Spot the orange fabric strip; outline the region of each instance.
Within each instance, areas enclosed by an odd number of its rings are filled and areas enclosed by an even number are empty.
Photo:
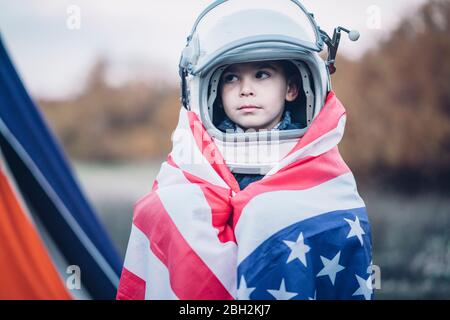
[[[15,196],[13,191],[4,173],[0,167],[0,299],[71,299],[72,297],[66,289],[45,247],[33,225],[24,212]]]

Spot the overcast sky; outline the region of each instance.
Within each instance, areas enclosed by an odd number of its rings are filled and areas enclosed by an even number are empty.
[[[137,75],[153,79],[162,77],[167,81],[177,84],[177,66],[180,53],[185,44],[186,37],[197,16],[210,1],[202,0],[71,0],[0,0],[0,31],[12,57],[27,87],[34,96],[57,98],[76,93],[80,90],[88,70],[99,56],[105,56],[113,65],[109,78],[112,83],[119,83]],[[381,39],[386,38],[403,16],[413,14],[418,5],[422,4],[426,0],[303,0],[302,3],[314,14],[319,25],[329,33],[338,25],[359,30],[362,38],[355,43],[343,37],[340,53],[352,58],[358,57]],[[73,14],[70,10],[73,4],[80,10],[80,28],[70,29],[67,24]]]

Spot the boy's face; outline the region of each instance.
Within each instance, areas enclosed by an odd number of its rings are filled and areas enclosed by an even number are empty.
[[[220,91],[224,110],[228,117],[236,124],[245,129],[264,130],[272,130],[281,120],[285,105],[285,101],[291,101],[295,100],[298,94],[298,86],[292,81],[287,80],[283,69],[281,63],[276,61],[268,61],[266,62],[253,62],[231,65],[226,69],[221,78],[221,84]]]

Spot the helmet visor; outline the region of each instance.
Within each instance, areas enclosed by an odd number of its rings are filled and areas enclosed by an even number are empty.
[[[229,0],[227,1],[218,1],[205,10],[193,30],[193,34],[197,39],[200,51],[200,60],[204,59],[228,49],[233,46],[237,47],[244,44],[273,41],[279,41],[303,47],[308,50],[321,51],[323,46],[318,29],[313,18],[299,2],[286,0]]]

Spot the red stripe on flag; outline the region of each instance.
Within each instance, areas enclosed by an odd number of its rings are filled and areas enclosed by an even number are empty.
[[[173,158],[169,153],[169,155],[167,159],[167,163],[172,166],[176,168],[180,168],[179,167],[174,161]]]
[[[346,114],[345,109],[341,103],[337,98],[334,92],[332,90],[328,95],[324,106],[321,110],[319,114],[313,122],[311,126],[305,134],[299,141],[295,147],[290,151],[286,157],[297,151],[315,140],[319,138],[328,132],[336,128],[341,117]]]
[[[211,210],[213,227],[218,230],[218,237],[221,242],[224,243],[231,241],[236,243],[236,241],[232,225],[232,220],[233,208],[231,204],[231,191],[232,190],[209,184],[201,179],[186,172],[183,172],[187,179],[192,183],[196,184],[200,187]]]
[[[235,178],[226,164],[220,152],[201,122],[195,113],[191,111],[187,113],[190,127],[195,141],[200,151],[213,168],[232,190],[237,193],[240,189],[239,185]]]
[[[186,300],[186,299],[201,300],[211,299],[218,300],[232,300],[233,298],[216,276],[208,267],[190,246],[183,237],[170,217],[158,196],[155,192],[151,192],[148,196],[144,197],[136,206],[136,211],[134,219],[134,224],[146,235],[150,242],[150,247],[155,256],[166,266],[169,272],[171,281],[170,285],[173,291],[179,299]]]
[[[234,208],[233,229],[236,225],[243,210],[247,203],[260,194],[268,192],[274,192],[282,190],[303,190],[311,188],[344,174],[350,172],[349,168],[341,157],[337,147],[334,148],[318,157],[306,157],[280,170],[277,174],[251,184],[244,190],[238,194],[231,200]]]
[[[167,160],[168,164],[180,170],[190,183],[198,185],[201,189],[212,212],[212,226],[218,230],[218,237],[221,242],[224,243],[231,241],[236,243],[234,232],[232,226],[232,216],[233,210],[231,203],[232,191],[229,189],[209,184],[208,182],[200,178],[182,170],[178,166],[173,160],[170,155]]]
[[[118,300],[145,300],[146,281],[142,279],[133,273],[128,270],[124,267],[121,276],[116,298]]]

